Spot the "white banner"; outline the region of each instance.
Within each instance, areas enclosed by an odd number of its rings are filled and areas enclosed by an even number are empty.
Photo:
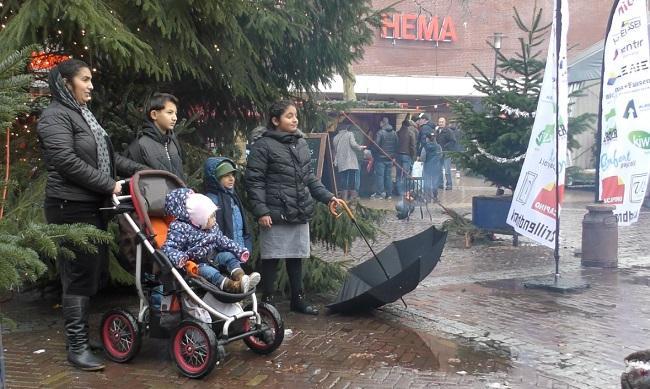
[[[604,49],[600,127],[601,131],[601,145],[599,173],[599,195],[603,203],[617,206],[615,212],[619,225],[624,226],[629,225],[637,221],[646,190],[650,165],[650,57],[648,39],[646,0],[625,0],[616,2],[612,10],[610,25],[606,37]]]
[[[559,53],[559,85],[557,74],[558,62],[556,44],[558,21],[555,13],[549,43],[546,65],[535,118],[526,156],[514,194],[507,221],[520,234],[551,248],[555,247],[556,216],[559,212],[557,208],[563,197],[565,169],[567,150],[568,88],[567,75],[566,40],[569,18],[567,0],[561,0],[561,41]],[[558,158],[557,165],[559,169],[559,201],[556,201],[556,149]],[[556,147],[556,107],[559,107],[559,129],[557,129],[558,141]],[[559,87],[559,97],[556,98],[556,87]]]

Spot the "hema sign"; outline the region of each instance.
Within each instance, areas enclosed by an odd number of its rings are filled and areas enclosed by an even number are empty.
[[[437,16],[428,17],[424,15],[420,15],[409,13],[398,14],[397,12],[391,15],[387,14],[382,15],[381,38],[411,40],[443,42],[453,42],[457,41],[457,36],[455,26],[451,16],[444,16],[440,25],[440,18]]]

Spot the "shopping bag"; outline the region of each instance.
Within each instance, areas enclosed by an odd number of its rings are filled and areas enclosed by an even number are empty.
[[[417,161],[413,163],[411,174],[412,179],[413,178],[422,178],[423,172],[423,162],[419,161]]]

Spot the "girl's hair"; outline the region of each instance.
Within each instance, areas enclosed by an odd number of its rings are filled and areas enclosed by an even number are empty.
[[[268,128],[270,129],[274,129],[277,127],[273,124],[272,119],[275,118],[279,120],[280,118],[286,111],[290,106],[295,106],[294,102],[287,100],[281,100],[272,104],[269,109]]]
[[[62,77],[70,83],[72,83],[73,78],[79,73],[80,69],[85,68],[90,68],[88,64],[81,60],[77,59],[70,59],[65,61],[58,64],[57,67]]]

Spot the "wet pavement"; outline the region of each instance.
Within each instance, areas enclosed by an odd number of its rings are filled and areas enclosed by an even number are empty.
[[[576,254],[580,247],[582,217],[594,194],[586,191],[568,191],[562,219],[561,256],[560,268],[563,278],[587,281],[591,288],[579,292],[563,294],[522,287],[524,281],[553,274],[554,266],[552,251],[521,239],[520,247],[513,247],[510,236],[497,236],[500,240],[464,247],[463,236],[450,236],[440,263],[418,288],[404,298],[409,307],[394,303],[360,316],[324,315],[309,317],[289,313],[286,303],[278,304],[289,333],[280,349],[268,356],[254,355],[241,341],[227,346],[228,355],[209,376],[201,380],[189,380],[179,374],[170,358],[165,341],[145,339],[141,352],[132,362],[122,365],[110,363],[103,373],[84,373],[70,367],[65,360],[60,309],[54,296],[22,296],[2,305],[2,313],[16,320],[17,328],[3,332],[8,387],[225,387],[420,388],[430,387],[453,388],[616,388],[623,368],[623,358],[632,351],[650,348],[650,309],[647,304],[650,269],[650,212],[643,210],[639,224],[619,230],[619,267],[615,269],[583,268]],[[373,245],[378,251],[392,240],[409,236],[446,219],[440,208],[431,206],[407,221],[398,221],[392,213],[381,227],[383,232]],[[474,179],[463,177],[453,191],[441,192],[441,202],[457,211],[471,212],[471,196],[494,193],[494,189]],[[115,305],[133,306],[136,302],[132,294],[113,294],[99,297],[93,307],[90,324],[95,329],[103,311]],[[368,257],[368,249],[358,240],[348,255],[314,246],[315,253],[328,260],[358,261]],[[392,209],[394,201],[364,200],[369,206]],[[330,297],[322,296],[318,302],[327,303]]]

